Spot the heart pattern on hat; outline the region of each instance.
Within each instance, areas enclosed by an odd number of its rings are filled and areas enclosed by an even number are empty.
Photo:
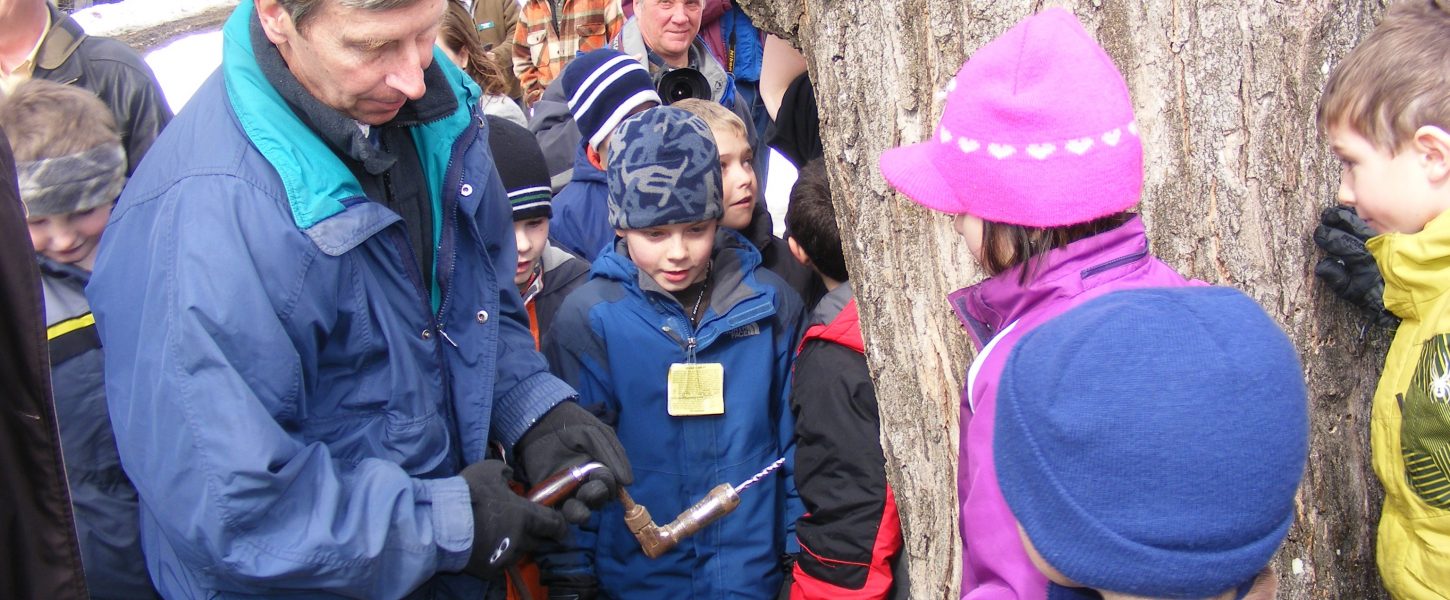
[[[1020,145],[992,142],[986,143],[987,152],[999,161],[1017,155],[1019,148],[1028,156],[1037,160],[1045,160],[1056,154],[1059,149],[1064,149],[1073,155],[1082,156],[1096,148],[1100,140],[1105,147],[1115,147],[1122,143],[1124,128],[1130,135],[1138,136],[1138,129],[1135,122],[1131,122],[1124,127],[1115,128],[1100,135],[1070,139],[1062,142],[1039,142]],[[963,154],[971,154],[983,148],[983,142],[955,134],[942,126],[937,136],[942,144],[955,144]]]
[[[1016,153],[1016,149],[1014,146],[1003,144],[992,143],[988,145],[988,152],[997,159],[1004,159]]]
[[[1026,151],[1028,155],[1039,160],[1045,160],[1057,150],[1055,144],[1032,144],[1027,146]]]

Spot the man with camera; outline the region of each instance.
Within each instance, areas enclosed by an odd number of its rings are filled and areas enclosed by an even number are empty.
[[[754,122],[744,102],[738,102],[734,81],[723,65],[716,59],[699,32],[707,9],[723,12],[726,3],[703,0],[635,0],[635,16],[627,21],[612,46],[630,56],[641,59],[655,82],[657,91],[665,104],[688,98],[696,98],[713,100],[731,109],[749,125]],[[749,135],[752,148],[759,150],[759,137],[752,126]]]

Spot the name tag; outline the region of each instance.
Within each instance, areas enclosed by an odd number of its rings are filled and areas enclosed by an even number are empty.
[[[671,365],[668,377],[667,397],[668,414],[672,416],[699,416],[723,414],[723,363],[676,363]]]

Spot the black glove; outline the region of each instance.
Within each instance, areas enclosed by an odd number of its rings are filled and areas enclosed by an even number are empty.
[[[1354,305],[1376,325],[1395,328],[1400,320],[1384,308],[1383,302],[1384,280],[1375,261],[1364,242],[1375,234],[1352,208],[1340,206],[1327,207],[1321,214],[1321,224],[1315,229],[1314,242],[1328,255],[1315,265],[1315,274],[1338,296]]]
[[[541,583],[547,588],[549,600],[594,600],[599,594],[597,578],[589,575],[553,575],[545,572],[541,577]]]
[[[591,508],[597,508],[616,494],[618,486],[632,484],[632,469],[613,429],[572,401],[563,401],[545,414],[514,446],[523,470],[524,479],[532,485],[566,469],[591,461],[601,462],[607,469],[594,471],[588,478],[560,508],[565,518],[571,523],[580,524],[588,520]]]
[[[471,555],[464,571],[482,579],[495,579],[501,576],[505,568],[535,547],[542,538],[562,539],[566,535],[568,527],[561,515],[555,510],[536,504],[516,494],[507,483],[512,472],[503,461],[490,459],[477,462],[464,469],[460,474],[468,484],[474,517],[474,541]]]

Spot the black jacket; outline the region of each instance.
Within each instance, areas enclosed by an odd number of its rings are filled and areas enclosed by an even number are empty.
[[[852,591],[851,597],[909,598],[909,585],[901,555],[902,538],[894,495],[886,482],[877,400],[865,357],[858,315],[848,283],[822,298],[814,313],[795,363],[790,402],[796,421],[795,476],[799,493],[808,513],[796,524],[801,550],[795,566],[792,598],[817,599],[838,597]]]
[[[0,502],[0,588],[8,598],[84,599],[88,597],[82,568],[58,437],[55,408],[51,400],[48,355],[40,281],[33,248],[27,245],[25,218],[17,187],[14,161],[7,138],[0,131],[0,391]]]
[[[137,53],[122,42],[108,38],[89,36],[69,15],[50,4],[52,26],[40,43],[33,78],[81,87],[93,92],[113,111],[129,161],[127,176],[131,175],[152,143],[172,117],[172,113],[152,72]]]

